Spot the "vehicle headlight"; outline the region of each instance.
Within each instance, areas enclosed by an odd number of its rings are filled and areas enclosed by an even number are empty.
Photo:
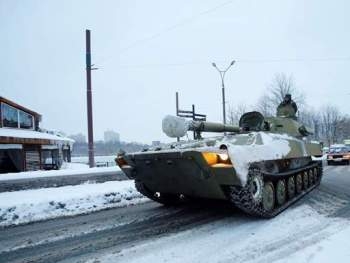
[[[219,153],[207,152],[203,152],[202,155],[207,163],[209,165],[213,167],[232,167],[232,164],[231,159],[230,159],[228,154],[226,153]]]
[[[128,164],[125,159],[121,156],[117,156],[119,157],[115,158],[115,161],[117,165],[121,168],[126,165],[128,165]]]

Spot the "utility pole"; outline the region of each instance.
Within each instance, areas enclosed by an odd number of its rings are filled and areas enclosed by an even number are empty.
[[[95,166],[94,155],[94,149],[93,130],[93,120],[92,103],[92,99],[91,78],[91,72],[92,68],[91,61],[91,55],[90,34],[90,30],[86,30],[86,68],[87,90],[87,111],[88,133],[88,145],[89,163],[89,167],[91,168]]]
[[[179,116],[179,96],[177,91],[176,94],[176,116]],[[179,136],[178,138],[177,136],[177,142],[181,141],[180,140]]]
[[[179,99],[178,92],[176,92],[176,116],[178,116],[179,112]]]
[[[236,60],[233,60],[228,67],[224,70],[220,70],[215,63],[212,63],[212,66],[216,68],[220,75],[221,79],[222,92],[222,96],[223,114],[223,123],[225,126],[226,122],[226,108],[225,103],[226,105],[225,96],[225,89],[224,78],[226,73],[229,69],[230,67],[234,65],[235,61]]]

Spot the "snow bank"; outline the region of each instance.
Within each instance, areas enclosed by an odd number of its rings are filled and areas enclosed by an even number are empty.
[[[120,168],[116,166],[110,167],[93,168],[89,168],[85,165],[81,164],[67,164],[67,169],[56,170],[44,171],[41,170],[37,171],[14,173],[0,174],[0,182],[6,180],[13,180],[31,178],[47,177],[56,176],[64,176],[84,174],[100,173],[109,172],[116,172],[120,171]]]
[[[90,167],[86,164],[80,163],[70,163],[64,162],[61,167],[61,169],[75,170],[86,169]]]
[[[101,162],[110,163],[114,163],[115,165],[115,161],[116,155],[109,155],[105,156],[94,156],[95,162],[97,163]],[[74,156],[76,157],[71,157],[72,164],[73,163],[81,163],[88,164],[89,162],[89,157],[87,156]]]
[[[133,181],[116,181],[97,184],[87,184],[75,186],[68,186],[56,188],[44,188],[42,189],[0,193],[0,226],[5,226],[9,225],[26,223],[58,217],[77,215],[114,207],[122,207],[139,203],[148,200],[136,191]]]
[[[285,135],[273,134],[269,134],[261,132],[256,133],[252,133],[248,144],[238,145],[234,142],[228,140],[220,143],[226,144],[228,148],[228,152],[231,159],[233,161],[234,167],[243,185],[245,185],[247,181],[249,163],[258,161],[279,159],[284,157],[291,151],[288,140],[294,140],[296,139]]]

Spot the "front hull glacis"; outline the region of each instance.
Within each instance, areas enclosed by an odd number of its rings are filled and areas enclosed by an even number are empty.
[[[153,152],[133,154],[128,154],[123,157],[128,164],[120,167],[130,179],[134,179],[143,184],[149,191],[154,193],[179,194],[189,197],[207,198],[216,199],[227,199],[227,198],[221,186],[228,185],[242,186],[233,167],[229,165],[223,165],[215,167],[208,165],[201,152],[197,151],[175,151],[171,152]]]

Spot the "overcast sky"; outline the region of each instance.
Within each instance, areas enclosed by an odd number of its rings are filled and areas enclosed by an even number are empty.
[[[328,103],[336,105],[344,113],[350,113],[350,49],[349,24],[350,1],[344,0],[265,0],[208,1],[200,0],[186,0],[166,1],[162,0],[94,1],[38,1],[0,0],[0,32],[1,36],[0,95],[33,109],[43,115],[42,127],[59,130],[72,134],[80,132],[87,134],[86,107],[85,53],[85,29],[91,29],[92,39],[92,62],[100,69],[92,72],[95,139],[102,139],[104,130],[111,129],[120,133],[122,140],[149,143],[153,140],[167,140],[161,129],[161,121],[165,114],[175,114],[175,91],[180,92],[180,107],[189,110],[194,103],[198,112],[207,114],[210,121],[222,121],[221,89],[219,75],[211,65],[214,60],[220,67],[224,67],[233,59],[238,61],[229,71],[226,78],[226,91],[228,104],[246,103],[251,106],[266,91],[266,87],[277,71],[293,75],[298,88],[305,93],[308,106],[315,108]]]

